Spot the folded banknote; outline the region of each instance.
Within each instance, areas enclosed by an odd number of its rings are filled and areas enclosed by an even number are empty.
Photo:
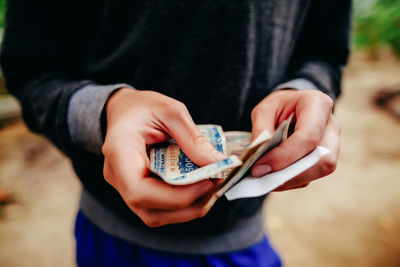
[[[194,183],[203,180],[213,178],[221,178],[225,181],[220,185],[213,198],[216,199],[221,196],[234,185],[244,177],[254,163],[263,155],[267,152],[280,144],[287,136],[291,117],[280,125],[273,135],[266,131],[262,132],[256,139],[251,142],[251,133],[247,132],[233,131],[223,132],[222,127],[218,125],[197,125],[201,132],[217,150],[229,156],[225,159],[209,165],[201,167],[192,162],[179,147],[173,139],[168,142],[155,145],[150,150],[150,164],[149,169],[163,179],[167,183],[175,185],[182,185]]]
[[[149,169],[154,173],[161,177],[166,183],[177,185],[182,185],[194,183],[203,180],[211,178],[226,178],[229,173],[229,170],[242,164],[242,162],[236,155],[232,155],[225,159],[215,163],[206,166],[200,167],[190,160],[179,147],[172,138],[169,142],[158,144],[150,149],[150,164]],[[197,125],[201,132],[220,153],[229,154],[225,135],[220,125]]]

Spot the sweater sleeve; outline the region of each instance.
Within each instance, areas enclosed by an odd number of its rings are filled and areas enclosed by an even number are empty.
[[[103,130],[105,122],[104,118],[102,119],[104,108],[110,96],[116,91],[121,88],[133,88],[126,84],[101,85],[93,84],[88,84],[83,87],[73,94],[69,102],[68,115],[67,122],[72,143],[94,154],[101,154],[101,148],[104,142],[104,137]]]
[[[304,78],[298,78],[291,80],[284,83],[280,84],[273,89],[273,91],[276,91],[284,89],[288,89],[305,90],[319,90],[319,88],[312,82]]]
[[[77,41],[72,29],[68,28],[71,21],[65,21],[58,17],[61,11],[60,1],[46,0],[40,1],[14,0],[8,2],[5,33],[2,46],[1,57],[1,63],[6,80],[7,90],[18,98],[22,106],[24,119],[30,129],[45,135],[59,148],[68,155],[82,144],[72,141],[71,135],[68,123],[69,102],[74,93],[89,85],[96,86],[95,82],[85,77],[83,69],[84,63],[84,58],[78,46],[72,44]],[[98,109],[92,108],[93,114],[82,113],[81,122],[75,125],[81,126],[91,118],[101,118]],[[100,97],[96,100],[100,106],[107,100]],[[105,93],[100,95],[106,96],[110,89],[102,88],[97,88]],[[74,131],[79,134],[80,130],[75,127]]]
[[[346,64],[350,50],[350,46],[351,2],[350,0],[328,0],[326,1],[312,0],[309,9],[308,14],[306,14],[304,25],[300,31],[296,45],[289,66],[288,74],[282,84],[298,79],[304,79],[310,82],[323,92],[329,95],[332,99],[336,99],[340,95],[342,72],[342,68]]]

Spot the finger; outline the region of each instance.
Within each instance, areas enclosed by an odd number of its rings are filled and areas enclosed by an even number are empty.
[[[150,227],[158,227],[163,225],[186,222],[205,216],[208,212],[210,208],[205,206],[205,204],[208,198],[204,198],[203,200],[183,209],[173,211],[151,210],[141,210],[137,213],[146,225]]]
[[[254,108],[251,114],[252,126],[252,141],[260,134],[265,130],[269,131],[272,134],[275,130],[275,123],[278,118],[277,117],[279,113],[277,109],[277,102],[271,101],[267,98],[265,100]]]
[[[273,192],[279,192],[284,191],[301,188],[308,186],[309,183],[307,178],[302,177],[295,177],[284,184],[273,190]]]
[[[280,192],[289,190],[300,189],[308,186],[310,184],[308,183],[297,183],[294,185],[287,185],[285,184],[272,191],[273,192]]]
[[[321,141],[320,145],[325,147],[329,149],[330,153],[322,157],[314,166],[300,174],[283,185],[273,191],[283,191],[306,186],[312,181],[321,178],[330,174],[336,169],[336,167],[340,149],[340,132],[341,130],[339,125],[335,118],[332,116],[329,121],[323,137]]]
[[[286,89],[286,90],[277,91],[273,93],[267,97],[254,108],[251,115],[252,123],[252,140],[254,140],[259,134],[265,130],[269,131],[272,134],[282,121],[288,118],[295,110],[296,105],[297,101],[297,96],[292,93],[297,90]],[[284,97],[285,101],[285,105],[280,104],[279,97]]]
[[[169,210],[177,210],[185,208],[196,202],[200,198],[211,192],[216,187],[212,181],[202,181],[194,184],[181,186],[173,186],[155,178],[149,177],[143,179],[136,185],[141,187],[139,188],[133,188],[126,194],[125,201],[132,209],[146,209]]]
[[[124,200],[132,209],[141,208],[172,209],[180,209],[188,206],[205,194],[217,186],[211,181],[202,181],[191,185],[177,186],[170,185],[156,178],[148,177],[149,172],[147,166],[146,161],[138,151],[128,147],[124,144],[114,143],[112,154],[108,153],[105,166],[109,169],[105,174],[106,180],[119,191]],[[110,166],[118,166],[113,168]]]
[[[325,98],[308,97],[304,97],[297,103],[296,110],[296,123],[294,133],[280,145],[258,160],[252,169],[252,175],[256,177],[264,175],[260,169],[263,170],[276,171],[286,167],[304,156],[310,152],[321,142],[328,120],[331,115],[332,101]]]
[[[200,131],[193,121],[186,107],[178,101],[178,103],[172,111],[166,113],[163,121],[164,127],[168,134],[175,139],[175,140],[184,153],[195,163],[200,166],[207,165],[226,158],[226,155],[219,152],[213,147],[209,141]]]
[[[105,156],[104,175],[106,180],[119,192],[126,203],[134,212],[139,208],[167,210],[172,209],[180,209],[189,206],[199,198],[215,188],[217,186],[211,181],[202,181],[191,185],[179,186],[170,185],[156,178],[149,177],[148,160],[144,147],[144,141],[138,137],[130,139],[123,138],[124,142],[115,141],[111,147],[107,146],[103,148]]]
[[[121,131],[109,131],[106,136],[105,144],[102,148],[105,159],[104,168],[104,177],[108,183],[109,183],[120,192],[126,188],[128,184],[133,182],[140,177],[144,177],[148,172],[147,166],[150,163],[146,153],[144,139],[139,135],[134,133],[128,138],[124,136],[126,134]],[[129,174],[130,179],[120,179],[125,177],[125,173]]]

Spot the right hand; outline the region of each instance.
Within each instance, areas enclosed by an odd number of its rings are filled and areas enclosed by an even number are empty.
[[[156,227],[167,224],[186,222],[204,216],[210,208],[205,206],[210,192],[215,188],[215,184],[208,180],[189,185],[179,186],[170,185],[157,178],[151,177],[148,169],[149,161],[146,151],[146,146],[174,138],[185,154],[195,163],[201,166],[213,163],[226,157],[225,155],[217,151],[201,133],[194,123],[185,105],[178,101],[156,92],[135,90],[124,87],[111,96],[106,106],[107,122],[107,128],[105,142],[102,150],[105,158],[104,169],[104,176],[107,182],[117,190],[131,210],[141,218],[145,224],[151,227]]]

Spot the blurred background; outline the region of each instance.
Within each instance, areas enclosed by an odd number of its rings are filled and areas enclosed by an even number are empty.
[[[342,126],[341,153],[337,171],[323,180],[314,182],[305,189],[271,194],[265,205],[266,217],[265,229],[287,266],[400,266],[400,0],[360,0],[354,2],[353,51],[344,75],[342,96],[337,102],[335,113]],[[69,161],[44,138],[30,132],[21,120],[19,106],[13,98],[8,95],[1,76],[0,81],[0,266],[74,266],[74,252],[73,225],[78,204],[80,185],[71,168]],[[0,0],[0,36],[4,26],[5,0]]]

